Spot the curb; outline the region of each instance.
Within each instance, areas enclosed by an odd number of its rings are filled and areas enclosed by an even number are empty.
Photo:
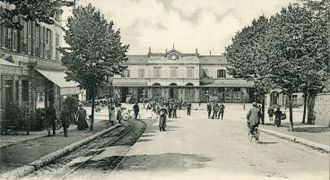
[[[101,131],[72,144],[66,146],[58,150],[40,158],[40,159],[36,160],[32,162],[27,165],[17,168],[1,175],[0,174],[0,179],[10,180],[14,180],[25,177],[26,176],[33,173],[42,167],[50,163],[60,157],[68,153],[73,151],[78,148],[96,139],[100,136],[101,136],[118,127],[119,125],[117,124],[112,126],[107,129]]]
[[[330,153],[330,146],[328,146],[324,144],[318,143],[311,141],[300,138],[290,135],[289,135],[282,133],[277,132],[277,131],[265,129],[261,127],[259,127],[259,130],[267,134],[272,135],[278,137],[282,139],[285,139],[293,142],[307,146],[312,148],[315,149],[328,153]]]

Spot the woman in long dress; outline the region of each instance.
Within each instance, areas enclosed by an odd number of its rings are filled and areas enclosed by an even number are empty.
[[[87,119],[86,121],[87,115],[86,110],[82,108],[82,105],[79,106],[78,115],[78,130],[83,130],[88,129],[89,125],[88,127]]]

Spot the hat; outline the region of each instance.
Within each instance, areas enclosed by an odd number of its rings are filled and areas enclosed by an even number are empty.
[[[257,106],[257,103],[255,102],[252,103],[253,106]]]

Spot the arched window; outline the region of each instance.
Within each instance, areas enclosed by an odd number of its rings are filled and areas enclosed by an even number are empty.
[[[193,86],[193,83],[187,83],[186,86]]]
[[[152,84],[152,86],[161,86],[161,84],[159,83],[156,83]]]
[[[177,84],[176,83],[172,83],[168,86],[177,86]]]

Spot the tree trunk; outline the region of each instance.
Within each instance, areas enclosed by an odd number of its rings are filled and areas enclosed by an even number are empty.
[[[94,118],[95,104],[95,86],[94,86],[91,88],[92,92],[92,103],[91,116],[91,120],[90,131],[93,131]]]
[[[308,110],[307,119],[307,124],[315,124],[315,117],[314,110],[316,95],[317,94],[313,92],[309,92],[307,106]]]
[[[293,118],[292,103],[292,95],[290,92],[289,97],[289,116],[290,126],[290,130],[293,131],[294,130],[293,123]]]
[[[265,96],[263,93],[262,98],[262,120],[261,118],[262,125],[264,125],[265,115]]]
[[[307,95],[308,97],[307,89],[304,93],[304,100],[303,115],[302,122],[304,125],[306,117],[307,101]]]

